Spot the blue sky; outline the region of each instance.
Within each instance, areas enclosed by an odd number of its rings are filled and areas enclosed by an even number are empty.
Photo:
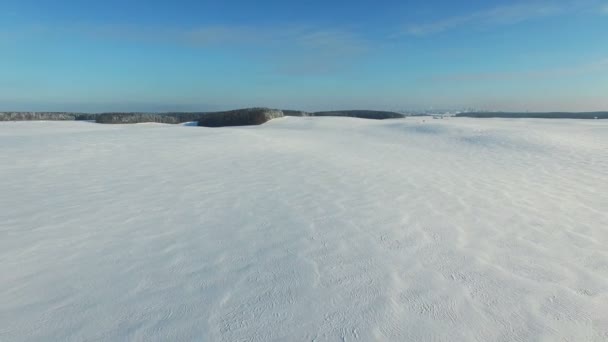
[[[476,108],[506,110],[569,111],[608,110],[608,0],[550,1],[366,1],[251,1],[239,0],[207,1],[182,0],[170,1],[2,0],[0,7],[0,110],[142,111],[209,110],[259,106],[313,110],[347,108],[400,109],[417,108]]]

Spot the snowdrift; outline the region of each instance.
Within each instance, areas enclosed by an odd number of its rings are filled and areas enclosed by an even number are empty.
[[[261,125],[216,129],[170,125],[100,125],[87,122],[0,122],[0,293],[0,341],[558,341],[604,341],[608,333],[608,188],[607,173],[608,120],[493,119],[399,120],[365,120],[325,117],[286,117]]]

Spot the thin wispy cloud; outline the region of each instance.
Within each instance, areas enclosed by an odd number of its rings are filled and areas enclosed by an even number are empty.
[[[554,79],[584,75],[601,72],[608,72],[608,58],[597,61],[571,66],[566,66],[558,68],[509,72],[466,73],[441,75],[430,78],[432,81],[441,82],[456,82],[479,81],[504,81],[517,80],[528,81]]]
[[[289,40],[295,45],[284,53],[279,54],[277,61],[277,72],[289,75],[324,75],[333,73],[348,68],[350,64],[365,54],[369,49],[369,42],[362,39],[353,33],[348,31],[332,29],[316,30],[298,35]]]
[[[308,49],[323,50],[333,54],[345,56],[351,54],[355,54],[363,52],[367,49],[367,43],[353,33],[348,31],[333,29],[327,29],[323,30],[317,30],[305,33],[298,36],[296,42],[301,46]]]
[[[270,26],[239,26],[222,25],[187,28],[148,27],[125,25],[99,25],[81,24],[72,26],[56,27],[38,27],[31,36],[46,35],[53,38],[73,40],[75,38],[104,43],[125,42],[161,47],[176,46],[233,51],[240,51],[272,61],[276,72],[287,74],[326,74],[343,69],[351,62],[363,56],[368,50],[371,43],[354,32],[346,29],[326,27],[315,27],[304,25]],[[20,27],[13,35],[23,36],[28,30]],[[0,31],[0,38],[3,33],[10,36],[10,32]]]
[[[464,27],[482,27],[506,25],[510,25],[538,18],[561,15],[581,8],[581,3],[564,2],[560,3],[550,2],[525,2],[491,8],[457,16],[450,17],[430,22],[410,25],[398,35],[403,35],[424,36]]]
[[[84,36],[88,38],[102,40],[126,40],[138,43],[145,43],[162,45],[167,44],[186,44],[192,46],[204,46],[235,45],[248,43],[255,44],[265,41],[271,38],[272,34],[263,30],[253,28],[234,26],[210,26],[190,28],[144,27],[124,25],[110,25],[94,26],[85,24],[71,27],[66,27],[59,29],[63,35],[70,36]]]
[[[142,43],[166,44],[170,43],[188,45],[192,47],[237,47],[251,45],[262,47],[273,45],[280,45],[286,48],[295,47],[343,52],[352,52],[365,50],[367,43],[353,32],[342,29],[293,25],[293,26],[262,27],[254,26],[229,26],[223,25],[188,28],[168,28],[121,26],[101,26],[82,25],[75,27],[66,27],[59,29],[64,36],[84,36],[95,39],[118,40],[127,40]]]

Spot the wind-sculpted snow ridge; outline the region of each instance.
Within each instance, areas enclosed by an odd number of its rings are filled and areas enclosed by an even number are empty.
[[[426,120],[422,118],[382,121],[324,117],[288,117],[257,126],[216,129],[170,125],[98,125],[81,122],[0,122],[0,262],[0,341],[584,341],[605,341],[608,336],[608,152],[608,120],[493,119]]]
[[[487,118],[537,118],[560,119],[608,119],[608,112],[466,112],[464,113],[460,113],[455,116],[460,117]]]

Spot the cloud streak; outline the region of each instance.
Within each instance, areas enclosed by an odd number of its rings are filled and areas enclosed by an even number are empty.
[[[123,25],[100,25],[82,24],[64,27],[37,27],[31,30],[22,27],[12,33],[0,30],[0,36],[26,36],[29,32],[31,37],[38,38],[43,36],[66,40],[81,39],[102,43],[123,42],[163,47],[172,46],[218,50],[243,54],[247,57],[264,59],[272,62],[274,71],[283,74],[326,74],[342,70],[347,66],[365,55],[372,43],[353,32],[345,29],[298,25],[284,26],[234,26],[222,25],[185,28],[146,27]]]
[[[552,2],[527,2],[523,3],[518,3],[477,11],[463,15],[450,17],[425,23],[410,25],[398,35],[423,36],[429,35],[464,27],[486,27],[493,26],[510,25],[534,19],[561,15],[580,9],[582,4],[573,2],[558,3]]]
[[[206,27],[184,32],[171,32],[171,39],[188,45],[203,47],[215,46],[232,48],[237,47],[248,47],[256,51],[267,51],[261,53],[269,55],[269,59],[273,61],[275,71],[281,74],[292,75],[326,75],[341,71],[360,58],[368,51],[371,43],[361,38],[354,33],[346,30],[329,28],[314,28],[294,26],[265,29],[250,27]]]
[[[350,32],[340,30],[329,29],[325,30],[316,30],[297,35],[290,40],[294,46],[290,49],[278,54],[277,65],[277,69],[280,73],[290,75],[326,75],[348,68],[351,63],[364,56],[370,48],[370,43],[361,39],[356,35]]]
[[[508,72],[469,73],[442,75],[432,77],[431,80],[437,82],[461,82],[492,81],[528,80],[541,80],[584,75],[592,73],[603,72],[608,71],[608,58],[599,61],[568,67],[564,67],[544,70],[530,71]]]
[[[271,46],[281,46],[285,48],[297,48],[313,50],[325,50],[337,53],[353,53],[367,50],[368,42],[360,38],[354,33],[347,30],[330,28],[301,26],[264,27],[234,26],[206,26],[191,28],[147,28],[127,26],[110,26],[92,27],[87,25],[80,27],[61,28],[62,35],[68,36],[83,35],[90,38],[112,40],[125,40],[142,43],[161,44],[174,44],[187,45],[193,47],[232,47],[257,46],[261,48]]]

